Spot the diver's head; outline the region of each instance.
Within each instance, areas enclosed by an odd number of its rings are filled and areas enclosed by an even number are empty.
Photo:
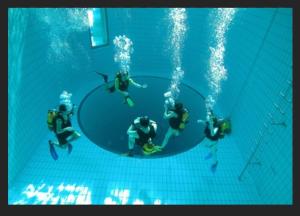
[[[59,112],[63,112],[67,111],[67,106],[64,104],[60,104],[59,107]]]
[[[60,104],[58,109],[59,113],[63,115],[64,114],[68,114],[67,106],[64,104]]]
[[[140,120],[140,125],[145,128],[147,128],[149,126],[150,122],[150,121],[148,117],[149,116],[143,116],[145,117],[141,117]]]
[[[121,78],[123,79],[127,79],[129,75],[128,71],[120,71],[119,73]]]
[[[183,104],[177,101],[178,102],[175,102],[174,108],[179,111],[183,109]]]

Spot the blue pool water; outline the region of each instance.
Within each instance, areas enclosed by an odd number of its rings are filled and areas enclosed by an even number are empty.
[[[86,9],[29,9],[13,8],[8,11],[8,186],[8,204],[14,205],[21,204],[65,204],[69,205],[82,204],[102,205],[109,204],[129,205],[136,204],[154,205],[275,204],[293,204],[292,179],[292,55],[292,8],[239,8],[227,10],[208,8],[171,9],[167,8],[105,8],[108,46],[92,47]],[[149,157],[123,157],[119,152],[127,149],[126,131],[135,116],[147,114],[158,122],[159,135],[157,141],[161,141],[167,129],[167,122],[163,118],[163,94],[170,89],[172,97],[180,99],[191,112],[191,119],[183,136],[171,138],[164,152]],[[81,135],[80,139],[73,142],[73,152],[69,155],[65,149],[57,149],[59,159],[55,162],[50,155],[48,141],[54,138],[46,123],[48,109],[57,108],[62,90],[72,92],[72,102],[79,107],[71,122]],[[210,150],[205,146],[211,142],[204,138],[203,128],[196,123],[196,119],[205,119],[206,107],[211,107],[218,116],[231,118],[232,132],[218,143],[218,166],[215,172],[211,172],[211,160],[205,159]],[[137,106],[130,108],[123,104],[121,95],[101,92],[104,83],[95,72],[107,73],[111,81],[119,68],[127,68],[138,83],[149,83],[147,89],[129,88]],[[119,38],[129,42],[130,51],[117,47]],[[93,96],[93,101],[89,100],[88,96]]]

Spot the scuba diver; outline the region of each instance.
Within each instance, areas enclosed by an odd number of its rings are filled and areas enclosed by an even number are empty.
[[[68,153],[70,154],[73,148],[71,143],[70,142],[75,140],[79,138],[80,134],[72,127],[71,121],[71,117],[74,113],[74,106],[73,104],[73,109],[70,111],[67,110],[67,106],[64,104],[60,104],[59,107],[58,111],[54,110],[49,110],[48,113],[48,121],[47,119],[48,127],[49,129],[54,132],[57,138],[58,142],[49,140],[50,153],[54,160],[58,160],[58,156],[54,146],[59,147],[64,149],[68,148]]]
[[[174,102],[174,104],[173,105],[165,103],[164,108],[165,106],[164,119],[169,119],[169,126],[170,126],[165,136],[162,145],[158,147],[162,150],[166,146],[171,136],[177,136],[184,130],[186,125],[188,122],[189,114],[187,109],[183,107],[183,104],[179,102]]]
[[[204,132],[206,137],[210,140],[213,141],[208,144],[204,145],[209,148],[210,148],[210,152],[205,158],[206,160],[212,158],[212,162],[211,169],[212,172],[215,172],[218,164],[217,155],[218,143],[219,139],[220,139],[224,138],[225,134],[230,134],[231,132],[231,123],[229,118],[225,119],[217,118],[210,109],[207,115],[207,120],[205,121],[201,120],[197,120],[198,123],[204,123],[206,124]]]
[[[97,72],[96,73],[102,76],[106,86],[106,89],[111,93],[115,91],[116,90],[121,93],[124,97],[124,103],[125,103],[131,107],[135,106],[133,101],[129,95],[128,90],[129,84],[131,84],[136,87],[139,88],[147,88],[147,84],[145,84],[141,85],[133,81],[132,77],[131,79],[127,71],[121,71],[117,73],[115,77],[114,84],[111,86],[109,86],[108,81],[108,75]]]
[[[144,155],[149,155],[154,153],[158,151],[161,151],[157,148],[158,147],[152,143],[154,137],[155,139],[157,128],[157,124],[155,121],[151,120],[146,116],[142,116],[144,117],[137,117],[127,130],[128,138],[128,144],[129,152],[124,155],[132,157],[133,155],[134,145],[136,144],[142,147],[142,148]]]

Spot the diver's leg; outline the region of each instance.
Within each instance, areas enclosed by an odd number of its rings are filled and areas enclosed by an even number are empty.
[[[51,144],[55,145],[53,146],[58,146],[59,148],[60,145],[58,141],[55,141],[49,140],[49,144],[51,141]]]
[[[218,142],[215,142],[215,144],[211,146],[213,147],[209,148],[211,149],[212,159],[212,163],[211,168],[212,172],[215,172],[218,164],[217,156],[217,152]]]
[[[129,151],[126,153],[124,154],[128,156],[133,156],[133,152],[135,143],[135,139],[137,139],[133,136],[129,136],[128,141],[128,147]]]
[[[174,130],[173,133],[174,136],[179,136],[180,132],[179,130]]]
[[[133,107],[134,105],[134,103],[131,97],[130,97],[128,92],[126,91],[119,91],[124,97],[124,104],[125,102],[128,106]]]
[[[169,139],[173,134],[173,130],[170,126],[164,138],[163,142],[161,146],[161,148],[164,148],[167,144],[169,140]]]
[[[210,147],[212,156],[212,161],[214,165],[217,161],[217,152],[218,142],[214,142],[214,143],[215,144]]]
[[[65,146],[66,147],[68,148],[68,153],[70,154],[72,151],[73,147],[71,143],[71,141],[77,140],[81,135],[77,131],[73,131],[75,132],[67,138],[67,142]]]
[[[131,137],[131,135],[128,140],[128,148],[129,150],[133,150],[134,148],[135,141],[135,137]]]
[[[208,148],[209,148],[209,153],[203,158],[206,160],[211,159],[213,156],[213,152],[212,154],[213,150],[212,151],[213,147],[216,143],[216,141],[208,141],[203,145]]]
[[[114,85],[110,86],[108,80],[108,75],[102,73],[96,72],[97,74],[101,75],[104,81],[105,85],[105,89],[109,92],[111,93],[115,91],[115,86]]]
[[[113,93],[115,90],[115,86],[114,85],[110,86],[107,82],[105,85],[106,90],[110,93]]]
[[[79,139],[81,135],[79,135],[81,134],[76,131],[74,131],[74,133],[70,136],[68,137],[67,141],[70,142],[71,142],[78,139],[78,137]]]

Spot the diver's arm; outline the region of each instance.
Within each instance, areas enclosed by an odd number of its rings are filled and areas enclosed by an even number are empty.
[[[150,124],[154,127],[155,133],[157,129],[157,123],[154,121],[150,120]]]
[[[136,132],[133,127],[133,125],[130,125],[130,126],[127,131],[127,134],[130,135],[137,133]]]
[[[168,119],[173,117],[177,117],[177,114],[175,112],[171,111],[165,110],[164,117],[164,119]]]
[[[131,125],[127,131],[127,133],[130,139],[131,138],[137,138],[138,140],[139,136],[140,135],[138,135],[136,130],[135,129],[133,125]]]
[[[177,117],[177,114],[174,112],[169,110],[167,105],[165,103],[164,105],[164,109],[165,109],[163,118],[166,119],[172,118],[173,117]]]
[[[210,129],[211,136],[213,136],[217,133],[218,129],[218,127],[214,128],[213,125],[213,119],[210,117],[208,122],[209,126],[209,131]]]
[[[70,118],[74,115],[76,106],[75,107],[75,103],[74,105],[73,103],[71,111],[70,112],[69,111],[68,118],[72,119]]]
[[[62,120],[61,119],[57,119],[56,122],[56,133],[59,134],[63,133],[67,131],[71,131],[74,129],[71,127],[62,128]]]
[[[196,123],[205,123],[207,122],[201,119],[200,119],[196,121],[198,122]]]
[[[138,88],[147,88],[147,84],[143,84],[143,85],[137,83],[131,78],[129,78],[129,82],[133,85]]]

